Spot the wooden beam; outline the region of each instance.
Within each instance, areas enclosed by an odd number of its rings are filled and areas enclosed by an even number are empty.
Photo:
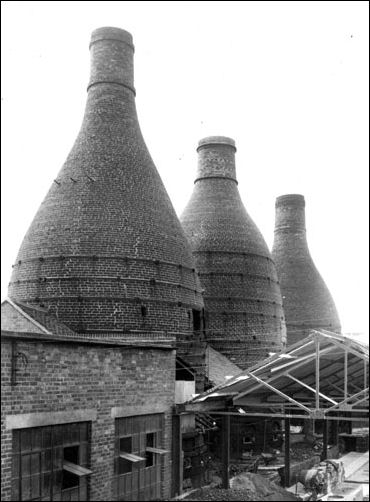
[[[311,330],[312,334],[317,334],[324,338],[325,338],[326,341],[331,341],[335,340],[349,347],[353,347],[353,340],[340,334],[327,330],[319,328],[321,329],[319,330]],[[355,347],[354,350],[358,350]]]
[[[71,462],[64,460],[63,463],[63,469],[79,477],[81,477],[92,474],[93,471],[90,470],[86,468]]]
[[[290,484],[290,418],[286,416],[285,421],[284,428],[285,430],[284,434],[285,444],[285,461],[284,482],[284,486],[289,488]]]
[[[362,353],[357,351],[355,348],[351,347],[349,343],[345,340],[341,340],[339,341],[336,339],[330,339],[331,343],[345,351],[347,351],[363,360],[368,361],[368,355]],[[327,335],[322,335],[325,336]]]
[[[327,459],[328,441],[328,424],[327,420],[324,420],[323,423],[323,447],[321,455],[321,461],[323,461]]]
[[[316,352],[301,357],[296,359],[285,364],[271,369],[271,373],[272,373],[281,369],[283,369],[288,366],[295,365],[293,366],[298,367],[298,363],[302,362],[300,361],[305,361],[305,363],[300,365],[301,366],[302,366],[308,362],[316,357]],[[320,350],[320,356],[326,354],[330,353],[331,351],[335,350],[335,347],[331,346],[324,348]]]
[[[316,335],[315,340],[315,383],[316,393],[315,398],[316,410],[319,410],[320,406],[320,399],[319,401],[320,395],[319,391],[320,381],[320,342],[318,337]]]
[[[332,383],[336,383],[340,384],[343,380],[344,372],[344,366],[343,362],[341,363],[329,364],[324,367],[324,369],[321,365],[320,375],[321,383],[326,383],[325,377],[336,377]],[[353,385],[352,383],[354,378],[359,377],[363,374],[363,368],[361,360],[356,362],[351,361],[349,365],[350,372],[349,373],[349,380],[348,385]],[[312,385],[316,378],[308,375],[307,384]],[[304,378],[303,374],[300,378]],[[340,391],[343,392],[343,387]]]
[[[259,372],[266,369],[273,364],[285,354],[289,356],[294,353],[303,349],[310,345],[313,341],[313,335],[310,335],[305,338],[291,345],[288,350],[283,351],[275,354],[264,360],[264,365],[263,363],[262,367],[260,362],[258,362],[249,368],[249,373],[254,371]],[[218,385],[206,392],[211,393],[224,386],[224,383]],[[232,384],[233,379],[231,379],[230,384]]]
[[[134,463],[139,462],[146,460],[145,457],[143,457],[127,452],[120,452],[119,455],[119,457]]]
[[[229,475],[230,453],[230,415],[224,415],[222,422],[222,488],[229,489]]]
[[[364,383],[363,387],[364,389],[366,388],[368,384],[367,377],[367,363],[368,362],[364,361]]]
[[[314,358],[316,356],[313,354],[309,354],[290,361],[283,364],[277,367],[275,367],[271,369],[271,373],[281,370],[285,369],[286,367],[294,365],[294,366],[298,363],[305,361],[305,363]]]
[[[349,351],[345,350],[344,355],[344,401],[346,401],[348,394],[348,352]]]
[[[303,382],[302,382],[288,373],[287,372],[286,376],[299,384],[305,388],[306,388],[311,391],[311,392],[316,393],[316,390],[311,387]],[[338,403],[334,400],[321,393],[318,394],[325,399],[333,404],[337,404]]]
[[[249,368],[249,372],[265,369],[271,365],[283,355],[286,354],[291,357],[295,353],[302,350],[308,346],[313,343],[313,335],[310,335],[304,339],[300,340],[294,344],[289,347],[289,350],[286,349],[285,351],[275,354],[264,361],[266,363],[261,367],[259,362]]]
[[[325,377],[328,375],[330,377],[335,370],[340,370],[343,366],[342,364],[334,363],[329,364],[323,367],[321,363],[320,368],[320,373],[321,387],[326,381]],[[315,375],[312,369],[312,365],[311,364],[307,371],[303,375],[300,371],[300,379],[305,381],[306,385],[315,386]],[[340,392],[343,393],[343,389],[340,389]],[[293,386],[292,382],[289,386]]]
[[[358,386],[352,382],[348,382],[348,385],[349,387],[353,387],[356,391],[360,391],[361,389],[362,388]]]
[[[301,362],[292,361],[288,364],[290,365],[294,363],[294,368],[291,370],[295,370],[306,364],[315,358],[315,354],[311,354],[311,355],[304,358],[299,361]],[[251,387],[247,390],[242,392],[239,392],[235,400],[237,400],[242,397],[253,392],[262,386],[262,384],[258,384]],[[285,375],[286,371],[282,371],[273,375],[262,382],[269,383]],[[288,365],[283,365],[278,368],[284,368]],[[324,350],[332,350],[332,346]],[[244,372],[244,374],[252,374],[249,372]]]
[[[265,381],[262,380],[258,377],[253,374],[249,373],[248,374],[249,376],[257,381],[261,386],[265,386],[266,387],[273,392],[284,398],[286,400],[293,403],[307,412],[310,412],[310,409],[305,406],[292,398],[279,390],[275,388]],[[238,396],[234,399],[234,404],[236,404]]]
[[[296,414],[276,412],[265,413],[259,412],[247,412],[243,413],[236,412],[218,411],[212,412],[212,415],[226,415],[242,417],[246,417],[250,416],[255,417],[260,417],[264,416],[272,418],[295,418],[293,419],[300,418],[305,419],[314,418],[315,414],[315,410],[312,410],[310,414]],[[335,421],[340,421],[357,422],[360,420],[368,423],[369,419],[368,417],[354,417],[356,418],[343,416],[338,417],[336,416],[326,416],[326,420]],[[369,414],[367,410],[363,411]]]
[[[327,385],[330,387],[331,387],[341,393],[343,392],[343,389],[342,389],[333,383],[332,383],[329,381],[327,381],[326,384]]]
[[[365,396],[364,398],[357,400],[356,401],[356,402],[351,405],[349,405],[353,410],[360,411],[360,409],[358,409],[358,410],[353,407],[357,406],[360,402],[361,403],[368,400],[369,398],[369,396]]]
[[[225,408],[226,406],[226,399],[223,399],[221,402],[220,400],[214,401],[208,401],[210,400],[205,401],[192,403],[188,403],[184,405],[184,412],[200,412],[210,410],[208,411],[215,410],[220,410]],[[229,397],[225,396],[225,398]]]
[[[347,389],[351,388],[351,387],[357,391],[363,389],[362,382],[363,368],[354,372],[348,372]],[[344,371],[340,371],[335,374],[331,374],[334,378],[333,380],[331,377],[331,383],[339,385],[343,384],[342,385],[342,392],[343,394],[344,380]],[[323,378],[321,374],[321,382],[327,382]],[[362,385],[360,386],[356,384]],[[353,365],[352,368],[353,370]]]
[[[331,407],[326,410],[327,411],[336,410],[334,409],[339,408],[343,405],[347,403],[353,399],[357,399],[355,398],[362,396],[365,392],[365,395],[369,390],[369,388],[362,390],[359,392],[348,397],[342,401]],[[353,405],[356,405],[359,401],[357,400],[355,404],[354,402]],[[361,399],[362,402],[365,399]],[[364,397],[367,398],[367,396]]]
[[[146,451],[149,452],[157,454],[162,455],[169,453],[169,451],[161,448],[151,447],[146,447]]]

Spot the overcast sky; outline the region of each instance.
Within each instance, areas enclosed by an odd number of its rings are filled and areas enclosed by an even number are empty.
[[[135,82],[139,120],[146,142],[178,215],[182,212],[193,188],[197,158],[195,149],[199,138],[210,135],[225,135],[234,138],[238,149],[236,159],[240,193],[248,212],[262,232],[270,249],[273,241],[275,197],[288,193],[302,193],[306,199],[307,236],[313,259],[334,297],[345,332],[368,332],[368,96],[369,91],[368,68],[368,2],[230,2],[77,2],[32,2],[2,1],[2,264],[1,297],[5,299],[11,270],[23,237],[46,193],[70,151],[83,117],[90,64],[88,47],[91,31],[100,26],[117,26],[132,33],[135,46]]]

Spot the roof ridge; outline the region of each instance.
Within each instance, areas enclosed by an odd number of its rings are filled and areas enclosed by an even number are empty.
[[[27,308],[41,312],[48,314],[49,314],[48,309],[37,306],[32,305],[18,300],[11,300],[14,304],[18,305],[18,306]],[[9,298],[10,297],[6,298],[9,299]]]

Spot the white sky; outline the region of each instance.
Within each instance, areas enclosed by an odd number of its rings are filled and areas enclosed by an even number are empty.
[[[226,135],[235,139],[238,150],[236,157],[240,193],[247,209],[272,248],[275,197],[288,193],[300,193],[305,196],[308,239],[312,256],[335,300],[345,332],[368,332],[368,47],[369,41],[368,2],[278,2],[155,2],[68,2],[3,1],[2,6],[2,263],[1,298],[5,297],[13,263],[24,235],[53,180],[57,175],[71,148],[82,121],[89,75],[89,43],[91,31],[100,26],[117,26],[132,33],[135,46],[135,81],[139,119],[146,142],[179,216],[192,193],[197,157],[195,149],[199,138],[210,135]]]

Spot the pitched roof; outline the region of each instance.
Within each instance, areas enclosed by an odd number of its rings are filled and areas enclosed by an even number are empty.
[[[19,301],[15,301],[8,298],[6,301],[14,306],[23,317],[27,317],[34,325],[38,325],[42,330],[43,333],[56,335],[59,336],[65,336],[74,337],[78,336],[77,333],[58,320],[45,309],[27,304]]]
[[[7,298],[1,303],[1,337],[18,337],[30,339],[39,339],[51,341],[64,341],[71,342],[126,346],[131,347],[169,349],[174,350],[175,338],[162,339],[151,337],[140,338],[140,334],[128,338],[120,334],[114,333],[100,334],[97,336],[94,334],[77,333],[71,329],[52,315],[45,309],[17,301]]]
[[[190,403],[201,403],[208,400],[208,412],[214,400],[232,401],[235,406],[242,406],[245,414],[245,408],[272,408],[281,409],[282,405],[288,410],[294,410],[306,413],[312,417],[323,418],[330,413],[347,412],[364,413],[368,399],[368,386],[367,377],[368,373],[369,349],[367,345],[342,335],[322,330],[313,330],[309,336],[281,352],[261,361],[256,365],[194,398]],[[316,374],[319,378],[317,385]]]
[[[231,361],[224,355],[208,345],[206,352],[206,362],[208,370],[208,378],[213,385],[217,385],[225,383],[229,378],[233,377],[242,372],[242,369]]]

